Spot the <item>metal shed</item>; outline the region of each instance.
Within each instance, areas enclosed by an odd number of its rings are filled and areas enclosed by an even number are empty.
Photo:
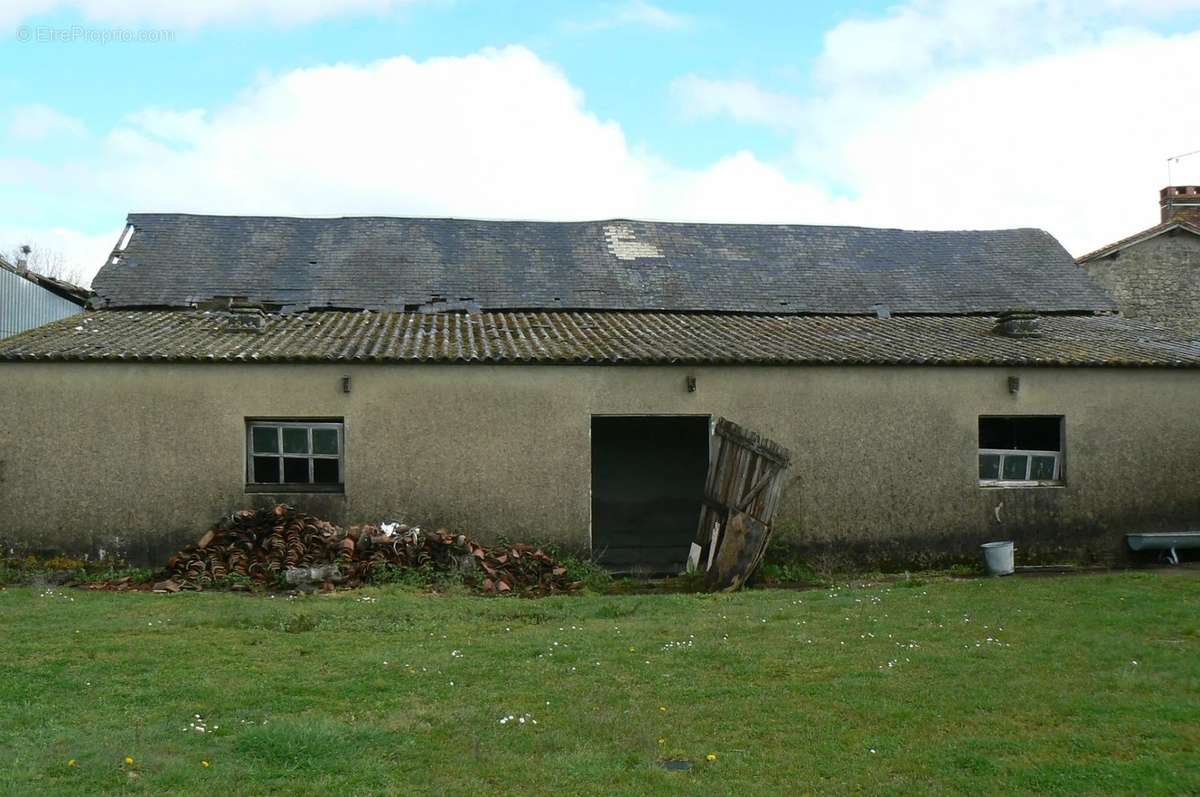
[[[0,338],[8,337],[33,328],[83,312],[91,291],[12,265],[0,257]]]

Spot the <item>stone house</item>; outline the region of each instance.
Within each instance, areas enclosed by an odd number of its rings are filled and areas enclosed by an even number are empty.
[[[726,417],[789,448],[793,458],[776,521],[778,539],[805,555],[897,566],[975,557],[984,540],[1014,539],[1020,561],[1125,557],[1125,532],[1180,529],[1200,517],[1200,427],[1193,408],[1200,381],[1200,345],[1116,313],[1115,304],[1051,236],[1039,230],[929,232],[843,227],[625,222],[548,223],[386,218],[313,219],[136,214],[94,282],[96,310],[0,342],[0,412],[22,421],[0,427],[0,536],[9,547],[117,552],[150,562],[195,537],[221,515],[249,505],[286,500],[344,523],[401,519],[490,537],[551,541],[619,565],[680,566],[697,527],[714,418]]]
[[[1200,186],[1169,186],[1160,191],[1161,223],[1080,257],[1077,262],[1114,296],[1123,316],[1148,321],[1187,336],[1200,336]]]

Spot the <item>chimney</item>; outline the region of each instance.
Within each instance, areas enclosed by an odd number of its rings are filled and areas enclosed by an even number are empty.
[[[1200,186],[1171,186],[1161,189],[1160,194],[1161,222],[1181,221],[1200,226]]]
[[[22,245],[20,248],[20,253],[17,260],[16,267],[21,271],[28,271],[28,257],[32,250],[29,245]]]
[[[1034,338],[1042,336],[1041,321],[1040,317],[1037,313],[1026,310],[1009,310],[999,316],[995,326],[995,331],[1002,336],[1014,338]]]

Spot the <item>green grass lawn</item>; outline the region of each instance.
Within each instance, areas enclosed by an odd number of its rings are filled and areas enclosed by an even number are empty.
[[[671,794],[928,793],[1200,794],[1200,575],[1193,571],[880,584],[820,591],[754,591],[733,595],[587,595],[531,600],[425,595],[393,587],[291,599],[237,594],[119,594],[12,587],[0,592],[0,790],[9,794],[143,793],[148,794]],[[688,771],[665,771],[659,763],[673,758],[693,762]]]

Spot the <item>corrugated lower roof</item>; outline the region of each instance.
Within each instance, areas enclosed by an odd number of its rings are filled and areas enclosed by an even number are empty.
[[[1200,341],[1183,339],[1144,323],[1113,316],[1048,316],[1041,319],[1042,337],[1012,338],[995,333],[995,318],[983,316],[807,316],[586,312],[430,313],[392,312],[319,312],[264,316],[261,331],[235,331],[242,316],[223,312],[107,310],[77,316],[0,341],[0,361],[337,362],[440,363],[651,364],[795,364],[1200,367]]]
[[[870,314],[878,304],[897,314],[997,313],[1016,308],[1047,312],[1109,312],[1117,307],[1052,236],[1042,230],[928,231],[809,225],[713,224],[618,220],[575,222],[489,221],[437,218],[311,218],[130,214],[132,228],[93,281],[99,307],[191,307],[217,296],[239,296],[256,303],[308,309],[620,310],[789,314]]]

